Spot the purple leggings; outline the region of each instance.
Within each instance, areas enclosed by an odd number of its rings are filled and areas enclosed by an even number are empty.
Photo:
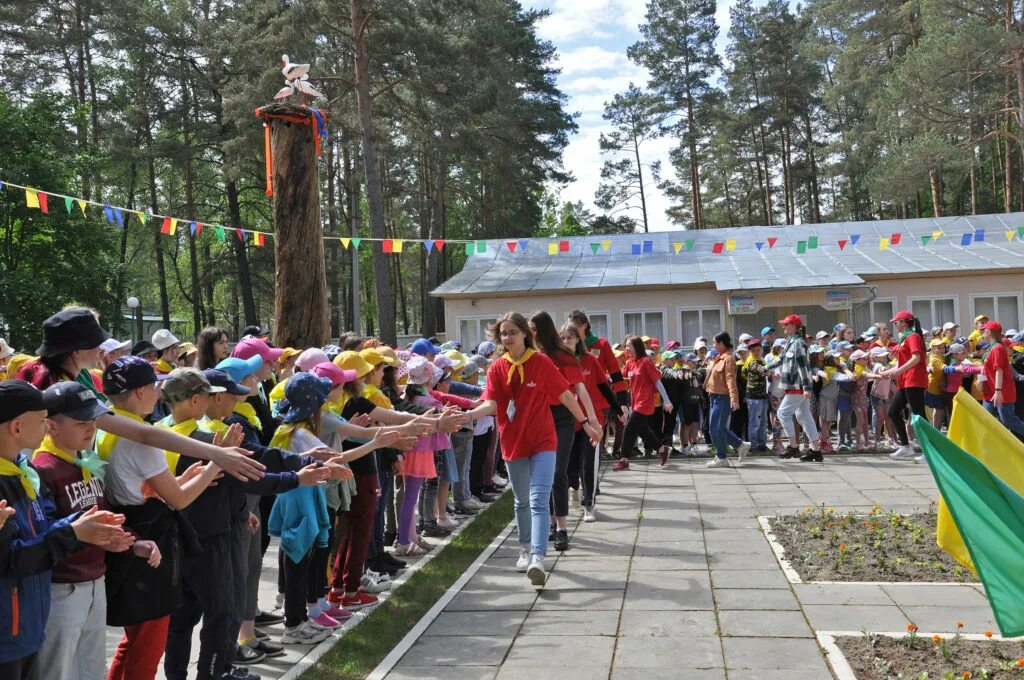
[[[418,498],[424,482],[424,478],[403,476],[404,492],[402,506],[399,515],[399,529],[398,540],[401,545],[408,545],[412,540],[414,533],[414,517]]]

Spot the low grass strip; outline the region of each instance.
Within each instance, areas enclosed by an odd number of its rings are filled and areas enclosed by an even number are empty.
[[[399,587],[384,601],[373,610],[360,625],[341,638],[338,643],[302,676],[303,680],[363,680],[402,639],[406,634],[431,608],[477,557],[510,522],[513,515],[513,496],[509,491],[480,514],[431,561]]]

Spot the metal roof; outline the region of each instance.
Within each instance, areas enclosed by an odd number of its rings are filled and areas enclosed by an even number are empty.
[[[773,227],[751,227],[583,237],[530,239],[524,252],[517,240],[488,240],[486,252],[470,255],[464,269],[431,292],[438,297],[643,286],[666,287],[713,283],[718,290],[784,289],[858,285],[866,278],[907,274],[1024,269],[1024,236],[1017,229],[1024,225],[1024,213],[918,219],[830,223]],[[798,242],[807,241],[817,236],[817,247],[798,255]],[[549,244],[568,240],[568,251],[549,255]],[[901,241],[883,251],[879,239],[889,238],[898,233]],[[735,238],[734,249],[714,254],[715,244],[727,244]],[[970,245],[962,246],[965,235],[970,235]],[[937,237],[924,244],[923,237]],[[632,253],[637,245],[642,254]],[[514,252],[507,246],[516,243]]]

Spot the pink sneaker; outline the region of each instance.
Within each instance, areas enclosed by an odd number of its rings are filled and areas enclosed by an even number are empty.
[[[819,440],[820,450],[825,453],[831,453],[835,451],[831,444],[829,440],[825,439],[826,440]]]
[[[352,616],[352,612],[339,607],[335,604],[331,602],[331,606],[322,613],[340,622],[342,622]]]
[[[343,624],[325,612],[323,612],[319,615],[311,620],[322,628],[331,629],[340,627]]]

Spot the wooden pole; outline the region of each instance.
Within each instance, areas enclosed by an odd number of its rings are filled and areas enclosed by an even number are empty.
[[[273,338],[277,346],[303,348],[327,344],[330,334],[324,251],[321,222],[316,134],[317,122],[310,109],[289,103],[276,103],[257,110],[257,116],[270,125],[274,229],[275,274],[275,319]]]

